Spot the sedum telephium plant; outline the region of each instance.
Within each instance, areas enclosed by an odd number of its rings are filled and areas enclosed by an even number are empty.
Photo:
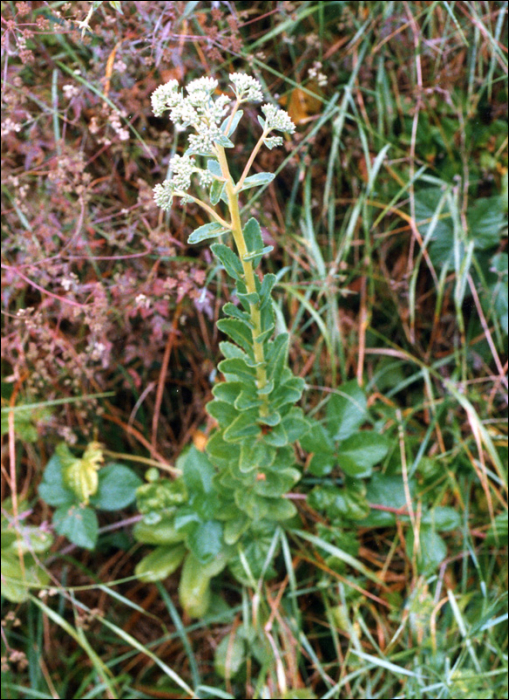
[[[271,575],[270,561],[278,542],[278,523],[290,520],[296,513],[295,505],[285,496],[302,476],[296,465],[293,444],[310,429],[301,409],[296,406],[306,382],[294,376],[287,363],[289,334],[276,335],[272,291],[277,278],[272,274],[263,275],[257,269],[263,256],[273,248],[264,246],[259,224],[254,217],[242,223],[238,196],[247,189],[269,183],[275,176],[270,173],[249,174],[255,157],[263,145],[271,149],[284,141],[276,132],[292,134],[296,128],[288,114],[272,104],[264,104],[258,119],[262,132],[237,183],[231,176],[225,150],[234,146],[231,139],[243,114],[240,108],[244,102],[263,102],[262,84],[244,73],[230,74],[233,97],[215,93],[219,82],[207,76],[190,82],[184,95],[175,79],[157,88],[151,98],[156,117],[169,110],[170,119],[178,130],[193,128],[186,152],[171,159],[171,178],[154,188],[155,202],[167,211],[176,196],[184,203],[193,201],[207,212],[212,221],[194,230],[188,241],[193,244],[231,234],[236,250],[218,241],[211,246],[212,252],[235,283],[236,304],[229,302],[222,308],[227,317],[218,322],[218,328],[231,339],[219,344],[225,359],[217,366],[225,379],[213,387],[214,400],[207,404],[208,413],[219,425],[208,440],[205,454],[192,447],[176,462],[183,475],[175,480],[159,479],[157,474],[148,474],[149,482],[138,489],[137,504],[144,517],[134,528],[137,541],[158,546],[137,565],[136,573],[140,578],[151,581],[166,578],[184,562],[179,590],[181,603],[188,614],[199,618],[206,613],[210,599],[210,580],[227,566],[239,582],[253,584],[262,574]],[[189,193],[195,175],[203,188],[209,188],[210,204]],[[227,215],[220,213],[221,202],[227,207]]]

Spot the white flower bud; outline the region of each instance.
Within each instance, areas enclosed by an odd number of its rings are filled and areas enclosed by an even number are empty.
[[[263,99],[262,85],[259,81],[252,77],[242,73],[234,73],[229,75],[231,83],[233,83],[235,92],[239,101],[262,101]]]
[[[271,104],[264,104],[261,108],[266,118],[266,130],[277,130],[282,132],[291,133],[295,132],[296,127],[287,112]]]

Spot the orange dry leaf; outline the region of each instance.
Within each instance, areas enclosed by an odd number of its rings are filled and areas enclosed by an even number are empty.
[[[305,123],[311,117],[321,112],[322,102],[316,98],[299,88],[295,88],[290,94],[282,97],[279,101],[289,114],[292,120],[296,124]],[[319,95],[321,90],[315,82],[311,81],[306,84],[306,89]]]

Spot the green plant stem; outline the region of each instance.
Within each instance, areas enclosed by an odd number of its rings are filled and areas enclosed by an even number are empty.
[[[201,200],[185,192],[178,190],[174,190],[174,195],[177,196],[186,197],[192,199],[192,201],[202,208],[213,218],[225,228],[230,230],[231,225],[227,222],[214,211],[214,209]]]
[[[243,259],[249,253],[245,240],[240,215],[238,196],[229,169],[224,148],[217,145],[217,154],[223,176],[226,182],[226,190],[232,223],[231,229],[243,267],[246,286],[249,294],[257,292],[254,269],[251,261]],[[255,340],[262,333],[260,311],[257,304],[250,304],[250,314],[253,327],[252,333],[255,359],[257,364],[256,371],[258,390],[262,389],[266,386],[267,382],[263,344]],[[268,398],[264,397],[260,412],[261,416],[266,416],[268,412]]]
[[[255,158],[265,139],[270,132],[266,130],[264,130],[253,150],[247,162],[243,172],[237,184],[234,189],[234,192],[237,193],[241,190],[245,179],[249,172],[253,162]]]

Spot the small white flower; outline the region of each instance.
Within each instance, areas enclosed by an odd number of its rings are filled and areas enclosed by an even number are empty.
[[[211,154],[213,151],[214,142],[220,139],[223,134],[218,126],[214,125],[209,125],[203,122],[197,125],[197,134],[189,135],[189,146],[193,152],[201,154]]]
[[[180,156],[176,154],[170,161],[170,166],[172,173],[171,181],[175,189],[186,191],[190,187],[192,174],[196,168],[195,163],[195,159],[187,155]]]
[[[206,187],[212,184],[212,183],[215,179],[214,175],[207,170],[202,169],[198,169],[198,177],[200,182],[202,186]]]
[[[214,101],[210,107],[210,116],[215,123],[218,124],[220,123],[228,110],[228,107],[232,100],[226,95],[221,95]]]
[[[161,116],[163,112],[175,106],[180,101],[183,99],[178,91],[179,87],[179,84],[177,80],[170,80],[169,82],[158,87],[152,94],[151,99],[153,111],[156,116]]]
[[[1,135],[3,136],[8,134],[13,131],[18,132],[21,130],[21,124],[14,122],[12,119],[8,118],[2,123],[1,128]]]
[[[283,138],[279,136],[272,136],[274,137],[269,137],[265,139],[264,138],[264,143],[271,151],[274,147],[281,146],[283,143]]]
[[[251,76],[241,73],[234,73],[229,76],[234,86],[235,93],[239,101],[262,101],[263,97],[262,86],[260,82]]]
[[[187,92],[191,95],[193,93],[200,92],[205,92],[209,94],[218,87],[218,81],[210,77],[204,77],[193,80],[189,83],[186,88]]]
[[[266,124],[265,128],[268,130],[277,130],[282,132],[291,133],[295,132],[296,127],[287,112],[271,104],[264,104],[261,108],[266,118]]]
[[[136,296],[135,300],[135,304],[138,306],[142,306],[147,309],[150,305],[150,299],[148,299],[146,295],[141,293]]]
[[[78,87],[74,85],[70,84],[65,84],[62,89],[66,98],[71,99],[79,94],[80,91]]]
[[[154,200],[157,205],[164,210],[168,210],[171,209],[172,202],[173,198],[173,189],[174,189],[170,180],[166,180],[161,184],[156,184],[154,188],[153,187]]]

